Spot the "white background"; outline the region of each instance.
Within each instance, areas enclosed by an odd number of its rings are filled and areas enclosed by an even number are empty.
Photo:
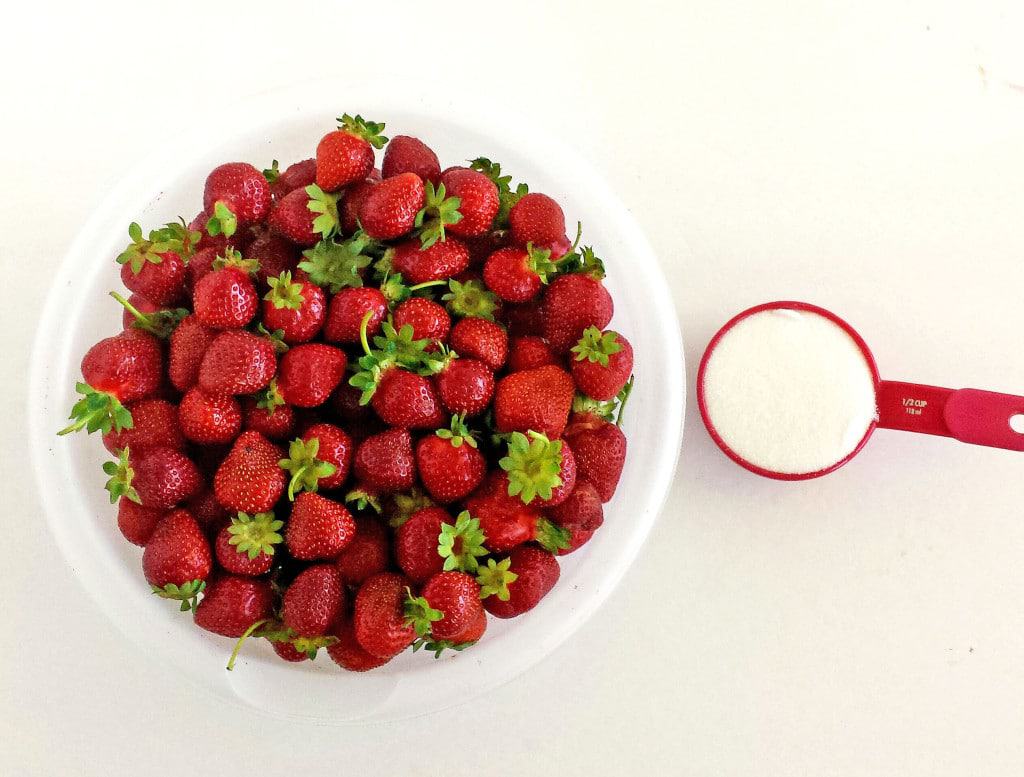
[[[3,19],[0,246],[3,265],[3,540],[0,656],[0,776],[289,773],[312,770],[364,774],[1006,775],[1024,772],[1024,458],[941,440],[880,431],[859,458],[827,479],[799,484],[770,483],[743,472],[714,449],[690,406],[679,473],[668,506],[622,586],[578,634],[526,675],[488,696],[451,711],[398,724],[335,729],[282,722],[230,707],[180,684],[122,640],[77,584],[45,528],[23,452],[24,381],[35,320],[52,269],[88,212],[136,158],[225,100],[333,72],[360,81],[389,72],[447,99],[486,91],[576,143],[620,191],[662,258],[681,317],[691,380],[703,346],[721,323],[744,307],[775,298],[801,298],[832,308],[853,323],[871,344],[885,377],[1024,393],[1024,47],[1024,19],[1011,3],[848,2],[312,3],[295,0],[261,10],[256,3],[173,4],[32,3],[22,18]]]

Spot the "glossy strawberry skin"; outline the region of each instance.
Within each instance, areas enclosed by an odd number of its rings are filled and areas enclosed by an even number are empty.
[[[626,438],[618,426],[589,413],[573,415],[565,431],[565,438],[573,448],[577,463],[578,477],[587,480],[595,487],[603,503],[609,501],[614,494],[624,465],[627,447]]]
[[[563,556],[574,552],[587,543],[593,536],[598,529],[586,530],[574,526],[569,528],[569,543],[568,547],[559,549],[556,554],[558,556]]]
[[[133,425],[118,432],[113,430],[103,435],[103,445],[109,452],[116,454],[126,447],[130,449],[131,454],[137,456],[152,448],[159,447],[181,450],[185,447],[185,440],[178,422],[178,410],[171,402],[161,399],[143,399],[129,404],[128,408],[132,415]]]
[[[461,201],[459,208],[462,218],[458,223],[450,225],[446,228],[452,235],[469,237],[483,234],[490,229],[500,205],[497,187],[487,176],[477,171],[466,168],[450,168],[441,174],[440,181],[445,187],[447,197],[458,197]]]
[[[304,189],[294,189],[273,205],[267,223],[268,227],[276,234],[303,248],[310,248],[319,241],[320,235],[313,230],[313,223],[317,215],[308,208],[310,198]]]
[[[562,460],[559,475],[562,483],[552,489],[552,493],[549,499],[539,499],[538,503],[545,511],[565,502],[574,490],[577,478],[577,468],[574,454],[568,442],[563,439],[562,444]]]
[[[166,515],[165,511],[159,509],[143,507],[130,500],[122,498],[118,504],[118,527],[125,539],[138,546],[143,547],[148,543],[161,519]]]
[[[539,275],[530,269],[527,263],[529,258],[526,251],[517,247],[506,247],[494,252],[487,260],[484,266],[483,277],[487,287],[505,301],[513,303],[522,303],[534,299],[540,292],[543,284]]]
[[[399,330],[406,325],[411,326],[413,333],[413,339],[426,339],[435,340],[443,343],[447,341],[451,326],[450,316],[443,306],[429,299],[413,297],[404,301],[397,306],[393,315],[393,321],[395,328]]]
[[[348,671],[363,672],[382,666],[388,662],[390,658],[380,658],[369,653],[363,649],[356,639],[353,622],[350,618],[339,621],[332,630],[331,634],[339,640],[327,648],[328,654],[337,665]]]
[[[297,495],[286,527],[285,542],[293,557],[303,560],[332,559],[337,557],[353,539],[356,529],[354,519],[344,506],[317,493],[303,492]]]
[[[420,593],[427,601],[431,607],[443,613],[443,617],[432,624],[431,633],[434,638],[442,640],[460,636],[470,626],[476,622],[483,611],[480,596],[480,587],[470,575],[461,572],[449,571],[436,574],[427,581]]]
[[[242,400],[243,418],[243,427],[247,430],[252,430],[258,432],[270,440],[279,442],[290,438],[293,434],[296,425],[295,414],[292,408],[287,405],[278,405],[272,410],[257,406],[256,400],[251,397],[247,397]]]
[[[570,375],[557,366],[545,366],[536,369],[513,373],[502,379],[495,388],[494,413],[498,429],[503,432],[526,432],[532,430],[546,435],[552,439],[559,437],[565,427],[574,394],[575,388]]]
[[[495,388],[495,380],[490,368],[482,362],[468,358],[459,358],[452,361],[436,378],[436,384],[441,401],[447,411],[453,414],[465,413],[469,417],[479,414],[487,408],[494,394]]]
[[[132,457],[131,465],[134,470],[133,485],[144,506],[159,509],[169,509],[190,498],[202,487],[202,477],[197,467],[185,454],[175,450],[157,447],[148,450],[136,457]]]
[[[593,362],[586,358],[582,359],[575,358],[575,353],[571,362],[571,371],[573,379],[580,393],[601,401],[607,401],[613,399],[625,385],[633,371],[633,349],[628,340],[620,334],[615,334],[621,350],[608,356],[608,364],[603,366],[598,362]]]
[[[299,308],[277,307],[272,300],[264,299],[262,303],[262,317],[264,326],[270,331],[281,330],[284,342],[290,345],[308,342],[318,334],[326,319],[327,305],[323,290],[314,284],[303,280],[292,281],[302,285],[301,293],[303,300]]]
[[[415,482],[416,468],[409,432],[405,429],[392,429],[366,438],[358,447],[354,463],[355,474],[361,481],[382,492],[402,491],[410,489]]]
[[[477,359],[494,371],[500,370],[505,364],[508,357],[509,343],[508,336],[503,327],[497,323],[476,317],[468,317],[460,320],[452,328],[449,339],[450,346],[459,356]]]
[[[226,267],[207,274],[198,281],[193,293],[195,314],[200,323],[215,329],[238,329],[246,326],[255,315],[259,307],[259,301],[255,287],[247,273],[236,267]]]
[[[558,203],[546,195],[532,192],[523,196],[512,208],[509,213],[510,235],[516,245],[524,247],[530,242],[538,246],[546,246],[555,243],[565,236],[566,229],[564,213]]]
[[[179,300],[182,296],[187,275],[186,265],[177,253],[167,252],[159,255],[162,260],[158,263],[145,261],[136,274],[130,262],[123,264],[120,271],[121,280],[130,291],[160,306],[167,306]]]
[[[392,266],[395,272],[400,273],[407,284],[414,285],[458,276],[468,268],[470,259],[468,249],[462,241],[449,235],[445,240],[436,242],[428,248],[423,248],[418,238],[407,240],[396,246],[392,258]]]
[[[465,443],[455,447],[451,442],[434,435],[429,435],[418,442],[416,448],[417,467],[422,483],[432,498],[439,503],[444,504],[463,499],[474,491],[481,483],[486,473],[486,462],[480,451]]]
[[[415,639],[415,632],[411,625],[406,625],[403,607],[410,582],[399,574],[383,573],[369,578],[360,588],[355,599],[353,622],[356,640],[365,651],[381,659],[390,659],[406,648]]]
[[[360,339],[360,327],[362,320],[368,311],[374,311],[367,324],[367,337],[371,338],[380,332],[382,324],[388,313],[388,302],[380,290],[368,287],[343,289],[331,299],[323,332],[325,341],[337,343],[358,343]]]
[[[344,584],[359,585],[371,576],[387,570],[390,559],[390,549],[389,534],[379,520],[371,517],[355,516],[356,531],[352,541],[335,559],[335,564]]]
[[[316,637],[326,634],[342,612],[345,601],[345,590],[337,570],[332,564],[316,564],[305,569],[299,574],[285,592],[283,599],[282,618],[284,625],[302,637]]]
[[[343,130],[335,130],[327,134],[319,141],[316,151],[316,182],[325,192],[333,192],[349,184],[366,178],[370,173],[374,164],[374,151],[372,146],[364,139]]]
[[[194,621],[197,626],[213,633],[232,638],[238,638],[256,622],[269,618],[273,613],[274,594],[268,581],[264,579],[232,575],[222,575],[208,585],[194,615]]]
[[[494,473],[484,484],[465,504],[465,508],[478,520],[487,539],[485,545],[493,552],[504,552],[533,539],[536,533],[537,520],[542,516],[537,504],[525,505],[518,496],[508,496],[508,477],[503,473]]]
[[[543,305],[543,335],[555,353],[564,353],[577,343],[586,328],[593,326],[603,330],[612,318],[614,307],[610,294],[600,281],[583,274],[570,274],[560,276],[551,282],[544,296]]]
[[[184,392],[197,383],[201,364],[206,351],[219,334],[218,330],[205,326],[194,314],[188,316],[181,321],[170,337],[168,364],[168,374],[171,382],[178,391]]]
[[[455,645],[478,642],[483,636],[486,630],[487,624],[487,614],[481,604],[479,611],[473,619],[467,623],[463,629],[448,638]]]
[[[204,210],[212,214],[216,202],[222,202],[230,209],[237,219],[239,229],[263,220],[269,211],[271,200],[270,188],[262,173],[249,163],[234,162],[221,165],[214,169],[207,177],[204,190]]]
[[[556,365],[560,362],[543,338],[536,336],[517,336],[510,340],[508,367],[510,372],[518,372],[537,368],[548,365]]]
[[[228,331],[220,334],[206,350],[198,373],[198,384],[204,390],[213,394],[229,394],[234,395],[255,393],[269,384],[277,368],[277,360],[272,343],[267,339],[244,331]]]
[[[191,258],[187,267],[187,274],[185,284],[185,288],[189,295],[193,297],[195,288],[201,279],[213,271],[213,263],[224,249],[219,249],[212,246],[207,246],[199,248]],[[204,225],[198,229],[205,229]],[[208,237],[204,232],[204,239]],[[205,225],[205,216],[202,220]]]
[[[256,431],[245,431],[236,439],[231,449],[218,468],[214,478],[214,489],[218,502],[231,510],[252,513],[270,511],[283,493],[285,488],[285,474],[278,464],[284,453]]]
[[[511,560],[510,570],[519,577],[508,585],[510,595],[508,601],[501,601],[495,596],[486,597],[483,604],[486,610],[493,615],[500,618],[512,618],[533,609],[557,582],[560,575],[559,564],[552,554],[539,548],[527,546],[514,549],[509,556]]]
[[[306,343],[292,348],[281,358],[277,377],[278,387],[285,402],[296,407],[307,408],[319,406],[325,402],[341,381],[348,361],[344,351],[321,343]]]
[[[291,191],[313,184],[316,180],[316,159],[310,158],[293,163],[279,173],[277,180],[269,185],[274,199],[280,200]]]
[[[230,524],[229,511],[217,501],[212,488],[204,488],[191,497],[186,503],[186,507],[193,516],[205,534],[209,537],[215,537],[220,530]]]
[[[561,526],[570,530],[593,531],[602,525],[604,516],[602,500],[596,488],[587,480],[583,478],[577,478],[575,485],[568,497],[563,502],[546,510],[546,515]]]
[[[179,586],[194,580],[206,580],[212,569],[212,558],[209,543],[196,521],[187,510],[179,509],[168,513],[160,520],[146,545],[142,560],[145,579],[152,585],[162,588],[170,583]]]
[[[437,155],[424,143],[417,138],[402,135],[398,135],[390,139],[385,151],[381,168],[382,176],[385,179],[404,173],[414,173],[425,181],[437,182],[440,176],[441,170]]]
[[[332,424],[326,423],[317,423],[310,426],[302,435],[302,439],[307,442],[315,438],[319,441],[317,458],[335,466],[335,472],[331,475],[319,479],[318,488],[326,490],[340,488],[347,479],[350,472],[354,449],[354,445],[349,435],[342,429]]]
[[[412,514],[395,532],[395,558],[402,572],[413,582],[419,584],[424,582],[432,576],[442,571],[444,560],[438,553],[439,537],[443,525],[454,523],[451,515],[441,507],[425,507]]]
[[[242,420],[241,408],[237,400],[229,395],[219,395],[209,394],[196,386],[185,393],[178,408],[178,417],[182,432],[191,441],[205,445],[229,443],[237,436],[241,428]]]
[[[237,546],[230,543],[232,535],[225,526],[217,533],[214,543],[214,554],[217,561],[224,570],[232,574],[255,577],[262,575],[269,571],[274,559],[272,555],[262,552],[250,560],[248,552],[238,550]]]
[[[424,207],[425,193],[423,180],[413,173],[403,173],[384,180],[372,187],[362,203],[359,214],[360,221],[367,235],[376,239],[387,240],[398,238],[412,230],[417,212]]]
[[[389,426],[407,429],[434,429],[441,425],[444,419],[439,398],[433,384],[429,378],[397,368],[391,368],[381,379],[371,401],[371,405],[381,419]]]
[[[267,277],[277,277],[283,272],[288,271],[295,275],[301,255],[298,248],[291,242],[271,232],[261,229],[256,237],[248,247],[244,255],[245,259],[254,260],[258,263],[256,278],[259,288],[267,290]]]
[[[544,336],[544,327],[543,304],[539,299],[529,302],[516,305],[507,305],[503,312],[503,320],[508,330],[510,336]]]
[[[80,363],[84,382],[98,391],[109,393],[123,403],[145,398],[155,393],[161,384],[162,364],[162,350],[158,340],[147,333],[133,329],[100,341],[88,350]]]
[[[374,187],[379,181],[372,178],[352,184],[346,191],[344,197],[339,204],[339,215],[342,231],[346,235],[353,235],[359,227],[360,212],[364,202]]]

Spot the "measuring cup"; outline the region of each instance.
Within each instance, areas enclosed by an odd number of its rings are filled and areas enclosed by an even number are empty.
[[[828,310],[807,303],[791,301],[775,301],[756,306],[740,313],[724,325],[711,340],[702,357],[697,376],[697,398],[701,415],[708,432],[722,451],[741,466],[761,476],[782,480],[804,480],[819,477],[838,469],[860,452],[877,427],[953,438],[966,443],[1024,452],[1024,397],[975,389],[952,389],[901,381],[881,380],[873,354],[862,337],[847,322]],[[724,336],[741,321],[754,314],[775,310],[787,310],[817,314],[838,326],[851,338],[863,356],[873,376],[877,415],[853,449],[836,463],[816,471],[795,473],[772,471],[749,461],[730,448],[716,429],[709,414],[704,391],[705,372],[711,355]]]

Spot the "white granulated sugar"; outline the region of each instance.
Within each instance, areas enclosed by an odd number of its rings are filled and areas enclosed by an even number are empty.
[[[841,461],[856,448],[877,415],[873,373],[859,347],[843,328],[818,313],[788,309],[774,309],[752,314],[729,329],[719,341],[707,361],[703,381],[705,408],[710,422],[727,446],[750,464],[781,474],[806,474],[825,469]]]

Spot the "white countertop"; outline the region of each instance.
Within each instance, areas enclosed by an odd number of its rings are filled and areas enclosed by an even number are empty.
[[[29,345],[49,272],[90,210],[134,159],[227,95],[254,93],[330,69],[364,80],[373,66],[415,80],[457,109],[460,94],[487,90],[576,143],[620,191],[662,258],[682,321],[691,384],[704,343],[728,317],[749,305],[776,298],[804,299],[831,308],[861,330],[887,378],[1024,393],[1024,50],[1018,45],[1023,16],[1010,2],[980,4],[969,16],[936,2],[793,3],[519,3],[490,11],[472,3],[366,5],[295,2],[260,11],[254,3],[177,4],[174,12],[123,5],[33,3],[5,32],[2,141],[3,329],[7,346],[0,368],[8,402],[0,420],[5,511],[4,627],[0,633],[0,776],[250,774],[332,768],[368,775],[560,774],[811,775],[1006,775],[1024,772],[1024,456],[931,438],[879,431],[858,459],[826,479],[798,484],[774,483],[743,472],[715,449],[690,403],[679,473],[668,505],[624,583],[586,626],[540,665],[488,697],[440,714],[395,724],[339,729],[276,721],[223,704],[175,681],[124,641],[77,584],[46,530],[22,450],[24,387]]]

